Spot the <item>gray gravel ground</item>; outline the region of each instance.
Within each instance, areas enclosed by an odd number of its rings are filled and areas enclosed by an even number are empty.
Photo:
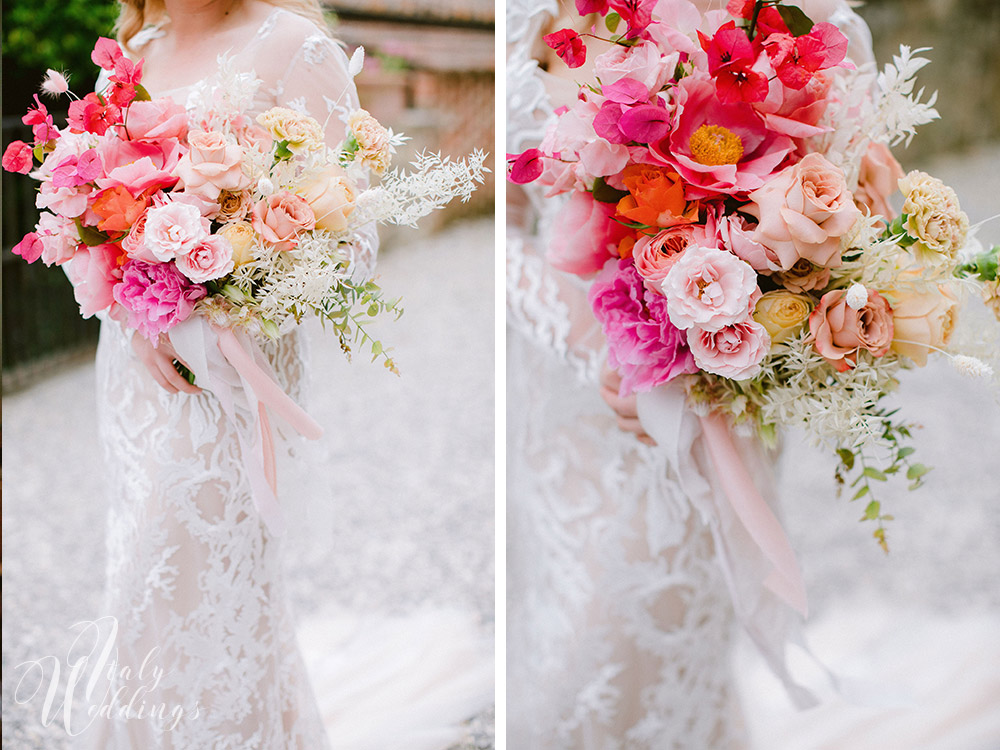
[[[353,612],[404,615],[428,604],[473,613],[484,636],[492,640],[494,595],[494,428],[493,221],[485,219],[457,224],[433,236],[403,235],[381,256],[380,282],[390,295],[402,295],[406,312],[397,323],[378,326],[380,338],[393,347],[403,377],[397,378],[361,355],[347,364],[330,336],[314,331],[312,351],[314,382],[308,409],[327,430],[326,454],[307,451],[305,476],[285,491],[308,498],[314,510],[307,523],[293,524],[286,553],[293,604],[301,619],[330,606]],[[66,745],[66,733],[57,726],[41,727],[36,703],[22,707],[9,699],[17,663],[65,651],[70,625],[97,615],[103,583],[103,529],[105,508],[95,436],[94,367],[89,362],[61,372],[4,400],[6,451],[3,508],[3,746],[4,750],[58,750]],[[466,748],[490,748],[493,744],[493,714],[490,710],[470,722]]]

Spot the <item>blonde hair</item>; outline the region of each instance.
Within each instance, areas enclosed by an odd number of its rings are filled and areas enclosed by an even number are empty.
[[[133,37],[147,25],[162,22],[167,17],[163,0],[118,0],[120,8],[115,28],[117,39],[125,48],[131,50],[129,44]],[[269,4],[286,9],[299,15],[312,22],[326,34],[329,30],[319,0],[263,0]]]

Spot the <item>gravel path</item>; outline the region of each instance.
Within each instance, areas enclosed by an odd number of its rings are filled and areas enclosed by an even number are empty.
[[[486,219],[457,224],[434,236],[404,235],[380,259],[380,282],[390,295],[402,295],[405,314],[397,323],[377,327],[382,340],[392,346],[403,377],[397,378],[360,354],[349,365],[331,338],[316,329],[311,350],[315,380],[308,410],[327,429],[326,454],[306,451],[307,471],[285,491],[308,499],[314,509],[305,523],[293,524],[286,553],[293,604],[301,620],[328,609],[402,616],[426,606],[469,612],[480,624],[481,635],[492,642],[494,594],[494,452],[493,221]],[[94,369],[90,362],[64,371],[4,400],[6,450],[3,514],[3,602],[4,750],[58,750],[66,746],[66,734],[58,725],[46,728],[40,725],[36,701],[22,707],[9,699],[20,661],[65,653],[70,625],[98,614],[103,578],[103,533],[105,508],[95,436]],[[492,748],[492,711],[470,723],[468,747]]]

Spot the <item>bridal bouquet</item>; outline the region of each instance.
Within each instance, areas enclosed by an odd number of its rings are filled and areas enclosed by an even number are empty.
[[[276,531],[282,522],[275,496],[275,467],[271,417],[277,417],[307,437],[318,438],[322,430],[280,387],[261,345],[286,333],[306,316],[316,316],[334,329],[346,354],[358,338],[394,373],[397,367],[380,341],[369,338],[364,325],[380,313],[401,314],[397,301],[386,301],[354,252],[369,242],[377,221],[409,225],[458,196],[466,201],[483,178],[485,153],[478,151],[459,161],[421,153],[412,172],[388,171],[393,152],[401,140],[362,109],[349,113],[347,138],[334,149],[324,144],[324,127],[311,116],[276,106],[253,118],[248,114],[260,81],[220,58],[220,74],[197,88],[186,109],[168,98],[152,99],[141,83],[143,62],[131,62],[112,39],[98,40],[91,57],[104,71],[108,86],[81,99],[70,94],[65,77],[50,70],[42,91],[71,96],[66,127],[59,128],[39,98],[22,120],[32,126],[33,143],[12,142],[2,157],[4,169],[31,175],[41,183],[36,205],[43,210],[36,227],[12,251],[27,261],[64,266],[85,318],[101,312],[156,344],[167,333],[181,360],[174,364],[183,375],[214,393],[240,439],[255,500],[265,522]],[[352,77],[362,69],[363,49],[349,63]],[[381,176],[377,186],[365,187],[371,176]]]
[[[27,261],[64,266],[85,318],[102,311],[153,341],[193,315],[201,315],[217,326],[244,331],[253,338],[276,338],[310,314],[332,324],[346,353],[352,338],[360,337],[391,371],[397,369],[380,342],[368,338],[363,324],[382,312],[401,313],[397,302],[386,302],[379,287],[353,268],[352,247],[363,240],[359,230],[375,222],[415,225],[418,218],[458,197],[467,201],[482,178],[485,154],[477,151],[461,162],[426,154],[419,156],[414,173],[387,172],[395,148],[403,141],[361,109],[350,114],[348,138],[333,150],[324,145],[323,128],[313,117],[277,106],[252,119],[246,112],[260,81],[229,70],[223,60],[220,78],[198,93],[199,104],[190,112],[168,98],[152,99],[141,84],[143,62],[132,63],[113,40],[101,38],[91,57],[107,74],[107,88],[71,101],[67,125],[60,129],[39,99],[22,120],[33,128],[34,143],[12,142],[3,156],[3,168],[39,179],[38,207],[44,209],[36,227],[12,251]],[[51,70],[42,90],[71,96],[65,78]],[[362,189],[371,174],[384,176],[378,186]],[[352,61],[352,75],[360,71],[362,50]]]
[[[571,69],[583,66],[596,40],[604,50],[592,60],[594,79],[581,84],[576,102],[559,110],[539,147],[508,156],[509,179],[516,183],[541,182],[551,195],[570,194],[553,231],[549,260],[556,268],[593,280],[588,296],[608,342],[608,363],[622,374],[622,393],[645,392],[682,376],[689,402],[702,411],[726,414],[735,425],[772,441],[778,425],[803,425],[834,446],[842,460],[837,480],[851,482],[855,500],[868,496],[863,518],[876,521],[875,538],[887,550],[884,523],[890,518],[871,494],[876,483],[903,473],[915,488],[929,469],[910,460],[909,426],[881,404],[904,367],[924,365],[931,352],[943,352],[964,373],[989,376],[988,363],[955,349],[952,336],[964,290],[980,291],[997,309],[997,248],[978,254],[954,190],[928,174],[903,172],[889,150],[938,115],[921,91],[914,93],[914,75],[927,61],[906,47],[880,72],[847,61],[848,39],[835,25],[811,21],[800,8],[772,0],[730,0],[726,9],[703,14],[685,0],[576,0],[580,14],[599,13],[608,32],[560,30],[543,39]],[[901,195],[901,214],[892,208],[897,189]]]

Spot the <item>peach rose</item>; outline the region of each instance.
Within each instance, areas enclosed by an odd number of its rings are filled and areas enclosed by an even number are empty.
[[[357,193],[356,188],[343,169],[335,165],[329,165],[313,179],[301,185],[298,191],[315,213],[317,228],[335,232],[345,230],[347,226],[347,219],[354,209],[354,203]]]
[[[855,201],[858,206],[867,208],[871,214],[883,217],[888,223],[895,219],[897,214],[887,200],[897,190],[898,182],[904,175],[901,166],[884,143],[871,142],[861,162],[857,188],[854,194]]]
[[[864,306],[856,310],[848,304],[846,290],[832,290],[822,297],[819,304],[809,317],[809,326],[815,348],[833,367],[842,372],[856,365],[858,349],[866,349],[876,357],[884,356],[889,350],[892,343],[894,330],[892,309],[886,299],[874,290],[868,290],[868,299]]]
[[[807,295],[797,294],[782,290],[764,293],[758,301],[752,317],[767,330],[773,344],[782,342],[792,337],[799,330],[809,317],[814,305],[812,298]]]
[[[752,238],[770,249],[779,257],[781,270],[787,270],[802,257],[820,266],[835,267],[840,266],[841,240],[861,216],[847,187],[843,173],[819,153],[810,153],[799,162],[779,172],[763,186],[749,194],[750,203],[743,209],[760,219]]]
[[[189,134],[190,152],[181,158],[175,173],[180,177],[182,187],[185,192],[196,194],[214,200],[218,198],[222,190],[237,191],[247,186],[248,180],[242,169],[243,148],[238,145],[229,142],[220,131],[204,131]]]
[[[225,225],[219,230],[218,235],[226,239],[232,248],[232,256],[235,266],[239,266],[254,260],[253,249],[256,243],[257,236],[251,224],[245,221],[240,221]]]
[[[676,261],[680,258],[694,237],[694,229],[689,225],[682,225],[662,230],[654,236],[642,234],[633,246],[632,253],[636,269],[644,281],[646,288],[657,294],[663,294],[660,284]]]
[[[891,295],[895,301],[893,308],[894,336],[892,343],[893,351],[912,360],[918,367],[926,365],[930,347],[943,348],[948,344],[955,326],[958,310],[958,299],[948,285],[939,285],[936,291],[917,293],[900,290],[893,291]]]
[[[267,242],[273,244],[277,250],[289,250],[296,245],[296,237],[299,233],[313,229],[317,223],[313,211],[305,199],[286,190],[282,190],[273,194],[257,203],[254,208],[252,222],[254,230]]]

